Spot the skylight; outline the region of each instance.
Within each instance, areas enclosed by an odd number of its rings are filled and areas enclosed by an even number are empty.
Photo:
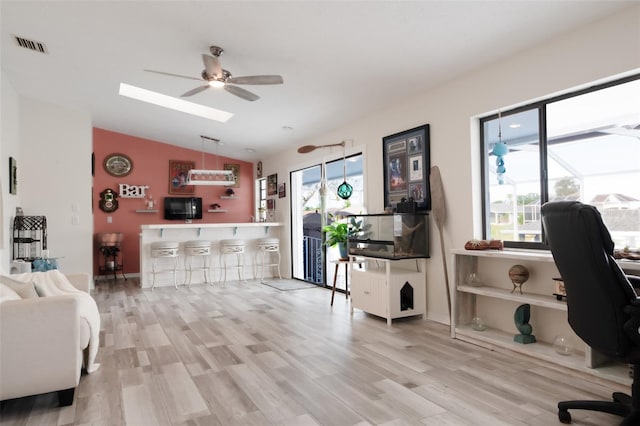
[[[234,114],[213,108],[197,104],[134,86],[123,83],[120,83],[119,94],[127,97],[156,105],[175,110],[189,114],[221,122],[227,122]]]

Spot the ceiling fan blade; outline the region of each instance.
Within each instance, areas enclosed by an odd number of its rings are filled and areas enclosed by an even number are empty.
[[[236,84],[263,85],[282,84],[284,79],[279,75],[257,75],[255,76],[250,76],[232,77],[227,80],[229,83]]]
[[[228,84],[227,83],[224,87],[225,90],[239,97],[249,101],[255,101],[259,99],[259,96],[249,91],[239,87]]]
[[[206,54],[202,54],[202,57],[206,72],[210,77],[222,77],[222,68],[218,58]]]
[[[165,75],[182,78],[195,80],[200,81],[202,81],[202,78],[197,77],[199,78],[170,73],[159,71],[144,69],[144,71],[154,73]]]
[[[203,91],[209,88],[210,87],[207,83],[207,85],[200,86],[193,89],[181,95],[181,97],[188,97],[194,95]]]

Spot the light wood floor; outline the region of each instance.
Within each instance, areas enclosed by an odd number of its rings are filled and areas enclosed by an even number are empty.
[[[356,311],[352,317],[344,294],[337,294],[333,308],[329,307],[330,291],[318,288],[282,292],[253,281],[227,283],[226,288],[199,285],[192,288],[141,290],[135,280],[100,282],[94,294],[102,316],[101,348],[97,359],[101,367],[95,374],[83,375],[72,406],[58,409],[55,393],[4,402],[1,413],[1,425],[348,425],[557,425],[556,401],[579,398],[608,398],[613,390],[628,391],[613,383],[599,382],[589,375],[554,368],[514,353],[502,354],[450,339],[447,326],[418,319],[401,320],[388,327],[385,320]],[[620,419],[606,414],[573,411],[574,425],[615,425]]]

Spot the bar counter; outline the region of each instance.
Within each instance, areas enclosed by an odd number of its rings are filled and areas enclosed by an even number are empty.
[[[180,244],[180,254],[178,259],[177,282],[180,285],[185,283],[187,276],[185,269],[185,259],[182,253],[183,242],[197,240],[208,240],[212,242],[211,276],[213,281],[217,283],[220,277],[219,241],[226,239],[241,239],[245,241],[244,264],[245,262],[244,275],[246,279],[255,278],[257,271],[255,267],[256,251],[255,243],[257,239],[267,237],[280,238],[280,231],[283,224],[279,222],[245,222],[243,223],[203,223],[155,224],[141,225],[140,234],[140,285],[144,288],[150,288],[153,282],[151,248],[151,243],[159,241],[172,241]],[[173,274],[168,272],[156,275],[156,287],[173,286]],[[194,273],[192,279],[192,285],[204,284],[202,273]],[[237,280],[234,271],[228,275],[227,282]],[[169,259],[159,259],[157,263],[161,263]],[[280,269],[284,270],[283,264]]]

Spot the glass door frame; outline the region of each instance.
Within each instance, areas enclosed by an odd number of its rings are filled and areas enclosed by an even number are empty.
[[[327,166],[339,165],[340,177],[338,184],[342,182],[342,164],[343,159],[341,153],[334,153],[310,162],[304,166],[290,171],[291,233],[292,278],[296,279],[307,280],[305,265],[307,253],[305,252],[303,239],[304,233],[304,227],[303,220],[304,212],[302,205],[298,205],[301,195],[298,188],[302,187],[300,172],[320,166],[320,184],[327,175]],[[359,147],[344,155],[347,162],[351,158],[360,157],[360,174],[356,171],[355,176],[360,176],[361,182],[360,195],[361,199],[359,209],[352,213],[366,213],[365,183],[366,169],[365,165],[366,155],[363,147]],[[327,287],[333,284],[334,270],[330,270],[328,263],[333,254],[327,255],[327,248],[322,245],[320,249],[321,255],[319,259],[321,265],[322,282],[316,281],[308,281]],[[326,196],[321,198],[319,209],[321,218],[320,228],[326,223],[329,209],[327,205]],[[352,184],[354,175],[351,171],[352,179],[347,178]],[[337,252],[337,246],[328,250]],[[324,236],[322,232],[320,242],[324,241]],[[335,177],[329,181],[331,182],[337,179]],[[327,191],[327,195],[334,194]],[[331,192],[334,189],[326,189]],[[330,174],[335,175],[335,171]]]

